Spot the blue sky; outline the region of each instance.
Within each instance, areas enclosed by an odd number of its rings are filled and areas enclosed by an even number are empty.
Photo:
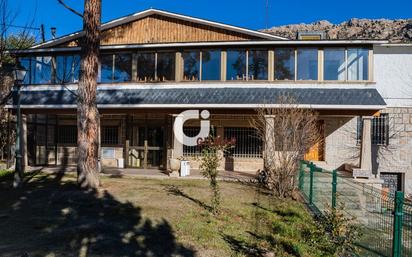
[[[107,21],[152,7],[169,11],[253,29],[261,29],[266,27],[266,17],[265,12],[266,0],[102,0],[102,22]],[[412,18],[412,0],[393,0],[389,1],[375,0],[347,0],[343,1],[323,0],[289,0],[285,1],[269,0],[269,16],[268,23],[269,27],[294,23],[306,23],[325,19],[337,24],[353,17],[360,18],[388,18],[392,19],[403,18]],[[19,11],[19,14],[14,22],[15,26],[26,24],[28,17],[32,17],[34,10],[37,10],[35,15],[34,26],[38,27],[43,23],[46,29],[46,39],[50,38],[50,27],[56,27],[58,37],[81,29],[82,25],[81,19],[58,4],[57,0],[9,0],[10,8]],[[67,4],[80,11],[83,9],[83,0],[64,0]]]

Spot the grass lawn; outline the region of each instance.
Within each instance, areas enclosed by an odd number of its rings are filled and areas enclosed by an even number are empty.
[[[97,192],[85,192],[78,189],[73,176],[61,176],[38,174],[32,177],[24,189],[15,190],[10,187],[11,181],[0,181],[0,256],[20,256],[26,252],[31,256],[265,256],[267,250],[274,254],[268,256],[326,256],[311,238],[310,232],[314,227],[312,219],[301,203],[288,200],[274,200],[251,185],[232,182],[221,182],[222,212],[217,218],[209,213],[209,189],[207,180],[184,180],[172,179],[158,180],[131,178],[102,178],[102,189]]]
[[[7,170],[0,170],[0,181],[5,180],[11,179],[13,176],[13,171]]]

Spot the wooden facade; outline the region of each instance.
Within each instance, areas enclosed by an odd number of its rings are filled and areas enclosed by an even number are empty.
[[[101,45],[134,44],[162,43],[185,42],[200,42],[225,41],[259,40],[261,38],[250,35],[210,26],[168,17],[157,14],[154,14],[138,20],[121,25],[102,31]],[[66,47],[71,47],[78,46],[78,39],[65,43],[59,46]]]

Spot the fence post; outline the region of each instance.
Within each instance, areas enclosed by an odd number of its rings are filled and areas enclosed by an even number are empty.
[[[303,191],[304,175],[304,170],[303,165],[304,167],[304,162],[302,161],[300,161],[299,172],[299,184],[298,186],[300,191]]]
[[[403,210],[404,196],[404,192],[398,191],[397,191],[395,195],[394,212],[393,234],[392,255],[394,257],[401,257],[402,239],[402,224]]]
[[[338,171],[334,170],[332,172],[333,177],[332,175],[332,208],[335,209],[336,207],[336,202],[337,186],[337,172]]]
[[[312,162],[309,164],[310,170],[310,179],[309,196],[309,204],[312,205],[313,203],[313,184],[314,172],[315,168],[313,163]]]

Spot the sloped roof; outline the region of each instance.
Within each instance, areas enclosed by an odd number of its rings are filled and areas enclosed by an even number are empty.
[[[386,104],[382,97],[376,89],[370,88],[357,89],[351,88],[278,88],[274,87],[246,88],[237,87],[233,88],[217,87],[213,88],[157,88],[135,89],[131,88],[127,89],[104,89],[98,88],[97,93],[97,103],[100,108],[183,108],[191,107],[218,108],[245,108],[252,109],[263,105],[268,106],[277,106],[279,97],[283,95],[288,95],[294,98],[299,106],[306,108],[325,109],[380,109],[384,108]],[[75,94],[76,90],[72,91],[64,88],[60,90],[47,90],[21,91],[21,108],[76,108],[77,104],[77,100]],[[13,99],[15,104],[16,92],[13,92]],[[13,101],[10,101],[8,106],[13,105]]]
[[[107,30],[112,28],[141,19],[147,17],[151,15],[159,15],[167,17],[209,26],[235,32],[257,37],[268,40],[287,40],[287,38],[277,36],[266,33],[244,28],[221,23],[198,18],[193,17],[189,16],[151,8],[144,11],[138,12],[131,15],[116,19],[102,24],[101,27],[101,31]],[[35,48],[50,47],[64,43],[78,38],[84,35],[84,31],[79,31],[74,33],[70,34],[51,40],[36,45],[30,48]]]

